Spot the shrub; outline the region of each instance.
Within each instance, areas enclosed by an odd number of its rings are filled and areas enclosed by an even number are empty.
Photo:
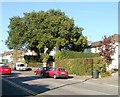
[[[54,55],[55,60],[65,59],[78,58],[89,58],[100,57],[98,54],[94,53],[88,53],[82,52],[78,52],[66,50],[58,51],[60,50],[56,51],[55,57]]]
[[[61,51],[57,50],[54,56],[55,61],[56,60],[58,60],[62,59],[61,56],[62,58]]]
[[[57,60],[55,63],[56,65],[56,67],[63,67],[67,69],[70,74],[83,75],[91,75],[92,73],[92,68],[95,69],[99,70],[100,68],[104,68],[105,64],[104,60],[102,58],[98,57],[96,58],[82,58],[68,59]],[[102,71],[100,72],[104,72],[106,71]]]
[[[28,62],[28,67],[42,67],[43,65],[43,63],[34,62],[30,62],[29,64]]]
[[[39,62],[40,58],[38,56],[26,55],[24,57],[26,63],[35,62]]]

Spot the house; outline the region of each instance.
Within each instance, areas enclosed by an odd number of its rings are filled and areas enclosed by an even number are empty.
[[[120,49],[119,51],[120,45],[120,34],[115,34],[113,35],[109,37],[107,37],[111,40],[112,44],[114,41],[115,45],[114,43],[115,51],[115,53],[111,56],[113,59],[112,63],[109,65],[109,69],[118,69],[118,65],[120,64],[120,56],[119,58],[120,54]],[[85,50],[85,52],[87,52],[98,53],[99,51],[99,49],[98,48],[103,45],[101,43],[100,41],[96,42],[93,42],[89,44]]]
[[[3,56],[3,54],[0,54],[0,62],[2,62]]]
[[[5,51],[4,53],[0,54],[0,62],[4,61],[3,60],[8,62],[12,62],[13,51],[6,51],[8,52]]]
[[[2,61],[4,60],[8,62],[13,62],[20,61],[24,61],[24,55],[33,55],[33,56],[37,54],[33,51],[29,50],[14,50],[12,51],[6,51],[0,54],[0,62],[4,62]]]

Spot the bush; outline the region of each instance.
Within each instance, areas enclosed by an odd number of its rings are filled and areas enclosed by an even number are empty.
[[[42,67],[43,65],[43,63],[34,62],[30,62],[29,64],[28,62],[28,67]]]
[[[34,63],[37,62],[41,62],[42,60],[40,56],[27,55],[25,55],[24,58],[26,63],[28,64],[32,62]]]
[[[90,53],[78,52],[66,50],[58,51],[60,50],[56,51],[55,57],[54,55],[55,60],[65,59],[78,58],[89,58],[100,57],[98,54],[94,53]]]
[[[26,63],[33,62],[35,62],[37,58],[37,56],[25,55],[24,58]]]
[[[59,60],[55,62],[57,68],[58,67],[62,67],[67,69],[70,74],[83,75],[89,75],[89,77],[92,73],[92,69],[99,70],[100,68],[104,68],[105,64],[104,60],[102,58],[98,57],[96,58],[82,58],[68,59]],[[100,72],[104,72],[106,71],[102,71]]]

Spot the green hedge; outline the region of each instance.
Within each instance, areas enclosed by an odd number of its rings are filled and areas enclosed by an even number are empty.
[[[26,63],[37,62],[35,63],[40,62],[42,61],[41,57],[37,56],[29,55],[25,55],[24,58]]]
[[[28,67],[42,67],[43,65],[43,63],[33,62],[29,62],[28,65]]]
[[[59,60],[55,62],[57,68],[58,67],[63,67],[67,69],[70,74],[83,75],[91,75],[92,74],[92,70],[100,70],[98,69],[103,68],[104,70],[105,66],[105,63],[103,59],[99,57],[95,57],[97,58],[81,58],[71,59],[67,59]]]
[[[66,50],[58,51],[60,50],[56,51],[56,53],[54,57],[56,60],[62,59],[66,59],[77,58],[87,58],[100,57],[98,54],[94,53],[88,53],[82,52],[78,52]]]

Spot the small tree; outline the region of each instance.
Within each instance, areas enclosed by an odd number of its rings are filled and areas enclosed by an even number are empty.
[[[13,62],[18,62],[16,61],[22,60],[22,56],[21,58],[22,52],[21,51],[15,50],[13,56]]]
[[[114,46],[115,42],[113,41],[111,41],[111,37],[108,37],[108,39],[105,35],[103,41],[100,41],[101,45],[98,49],[99,49],[100,53],[99,51],[99,54],[101,57],[102,55],[105,60],[107,64],[108,67],[111,63],[113,59],[111,56],[115,53],[115,44]]]

